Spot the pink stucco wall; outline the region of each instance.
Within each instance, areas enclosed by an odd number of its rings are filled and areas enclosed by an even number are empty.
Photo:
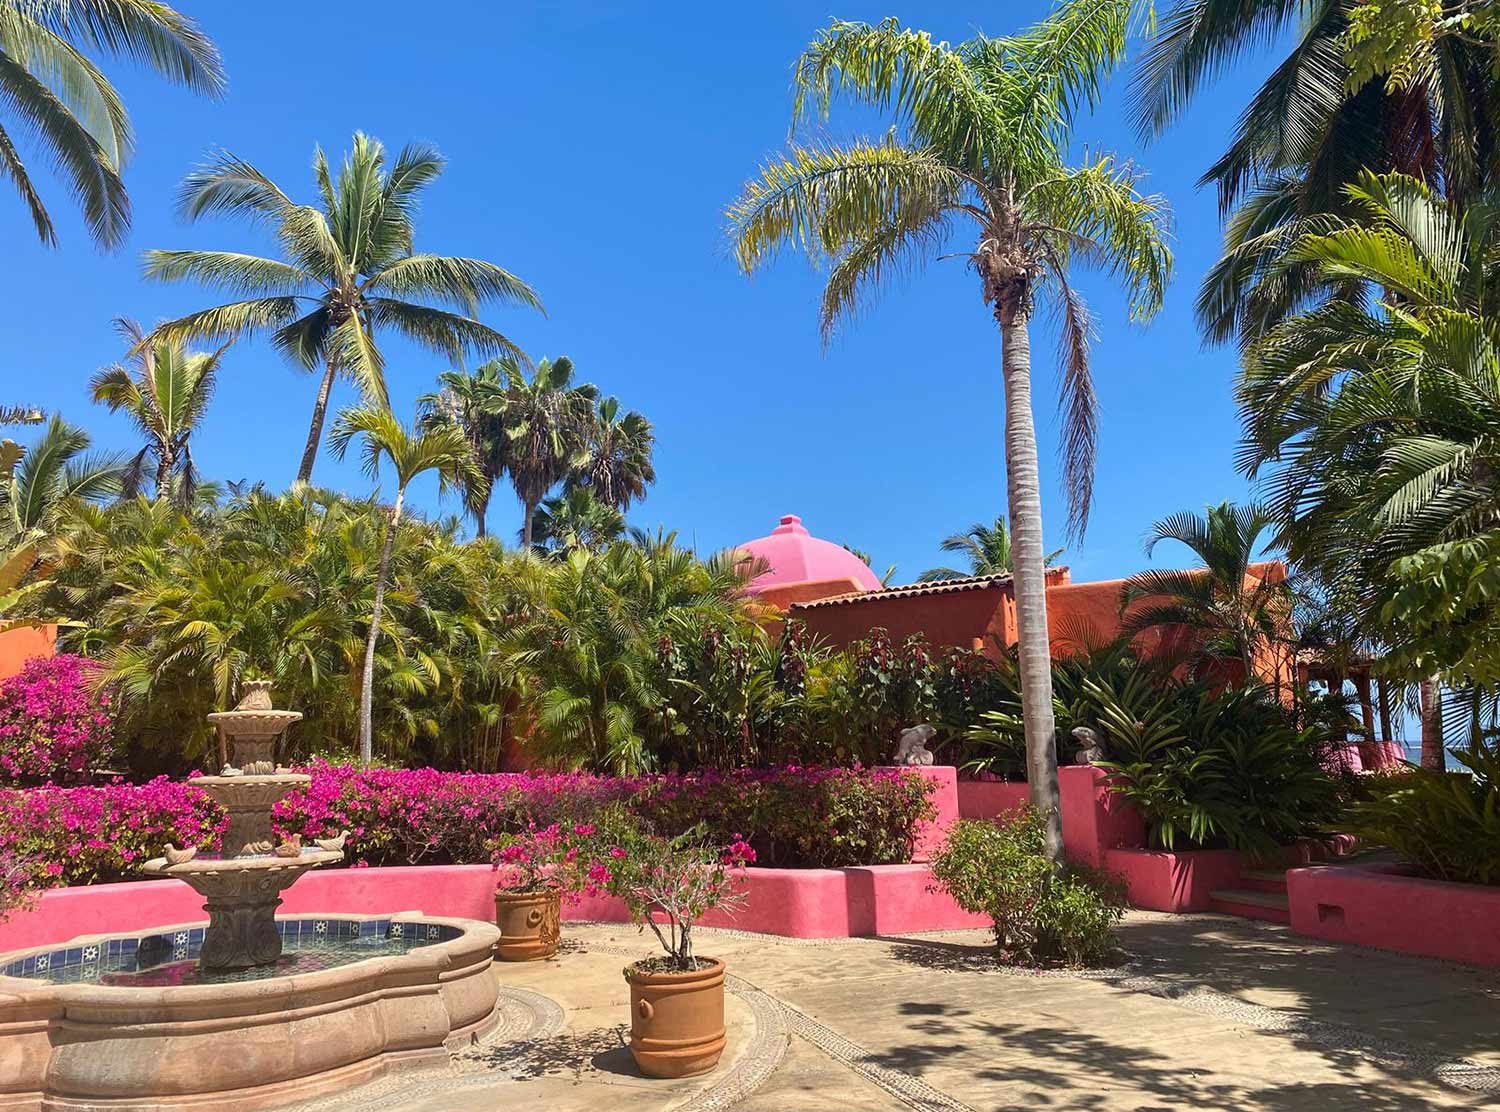
[[[1442,882],[1404,875],[1379,867],[1323,866],[1290,870],[1287,875],[1292,930],[1297,933],[1319,938],[1500,968],[1500,887]]]
[[[957,785],[959,815],[966,819],[990,819],[1025,805],[1029,798],[1029,785],[1025,782],[996,781],[960,781]]]
[[[711,912],[703,923],[789,937],[832,938],[989,925],[986,919],[963,912],[944,893],[929,891],[932,875],[926,865],[894,865],[830,870],[750,869],[746,871],[747,906],[734,916]],[[288,892],[279,913],[289,915],[414,912],[488,920],[493,919],[494,872],[487,864],[326,870],[308,873]],[[56,889],[46,892],[31,910],[19,912],[0,926],[0,952],[63,941],[80,935],[142,930],[155,925],[202,920],[201,899],[182,881],[160,880]],[[626,921],[623,906],[611,899],[584,900],[564,907],[565,919]]]
[[[1243,865],[1241,854],[1230,850],[1206,850],[1179,852],[1154,851],[1137,849],[1110,849],[1103,854],[1103,869],[1126,882],[1128,902],[1136,908],[1170,912],[1204,911],[1210,908],[1210,892],[1216,889],[1234,888],[1238,885]]]

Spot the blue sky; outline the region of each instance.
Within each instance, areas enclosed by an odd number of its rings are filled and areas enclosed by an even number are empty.
[[[138,152],[126,175],[136,215],[128,245],[108,256],[92,248],[60,188],[47,184],[63,247],[40,248],[9,185],[0,188],[0,222],[9,262],[0,272],[0,343],[5,353],[5,400],[36,402],[90,428],[102,448],[133,449],[129,425],[88,402],[87,379],[121,353],[110,320],[123,313],[148,323],[208,304],[212,295],[189,286],[156,287],[139,280],[139,254],[148,247],[269,248],[253,229],[223,220],[185,226],[172,212],[175,184],[211,147],[222,146],[258,164],[297,197],[311,197],[309,162],[315,143],[337,157],[360,128],[395,148],[414,138],[435,142],[451,165],[427,195],[419,226],[418,249],[486,257],[522,275],[542,293],[548,317],[502,308],[485,316],[535,356],[570,354],[584,377],[656,423],[658,483],[631,522],[673,528],[706,551],[764,534],[783,512],[797,512],[815,534],[868,549],[879,574],[894,562],[900,582],[939,562],[938,539],[1004,507],[998,339],[971,275],[959,261],[940,262],[892,291],[824,352],[815,326],[819,276],[796,256],[749,280],[728,259],[721,211],[762,158],[782,146],[788,132],[790,63],[829,17],[875,20],[891,14],[949,40],[1008,33],[1046,12],[1048,3],[761,5],[530,3],[433,5],[426,20],[406,4],[380,2],[182,4],[221,45],[231,84],[225,100],[209,103],[112,64],[138,130]],[[1078,146],[1134,157],[1173,206],[1177,272],[1163,312],[1147,329],[1127,323],[1121,299],[1104,279],[1079,277],[1100,325],[1094,366],[1103,412],[1095,512],[1086,542],[1067,551],[1076,579],[1122,576],[1143,567],[1142,536],[1157,517],[1248,493],[1234,466],[1233,353],[1202,349],[1191,315],[1196,286],[1220,245],[1216,199],[1194,183],[1221,149],[1257,64],[1211,91],[1167,138],[1142,149],[1124,119],[1125,78],[1116,78],[1108,106],[1077,129]],[[262,343],[242,343],[228,354],[211,414],[193,448],[206,475],[283,486],[295,475],[316,386]],[[1043,320],[1033,338],[1050,548],[1062,544],[1051,335]],[[386,350],[393,405],[405,417],[445,365],[433,356],[391,341]],[[369,489],[353,460],[339,464],[324,448],[314,479],[359,494]],[[491,529],[512,538],[520,515],[507,488],[492,499]],[[872,131],[869,118],[837,112],[827,129],[834,137]],[[435,485],[414,491],[418,504],[438,510]],[[1183,559],[1162,548],[1159,564]]]

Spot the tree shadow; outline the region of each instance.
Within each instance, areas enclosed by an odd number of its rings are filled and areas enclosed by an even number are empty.
[[[504,1043],[465,1053],[463,1058],[520,1082],[546,1076],[570,1075],[576,1080],[593,1071],[636,1077],[642,1077],[626,1044],[628,1027],[624,1024],[578,1033],[564,1033],[540,1039]]]

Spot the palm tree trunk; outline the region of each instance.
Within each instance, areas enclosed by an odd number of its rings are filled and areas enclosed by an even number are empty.
[[[1446,767],[1446,755],[1443,743],[1438,680],[1434,677],[1422,681],[1419,686],[1421,741],[1420,765],[1425,769],[1443,771]]]
[[[1050,640],[1046,606],[1045,570],[1038,459],[1031,395],[1028,322],[1024,313],[1012,305],[1001,313],[1001,326],[1005,407],[1005,455],[1012,551],[1011,555],[1030,801],[1044,822],[1046,856],[1060,864],[1063,854],[1052,688]]]
[[[522,548],[524,553],[531,554],[533,539],[533,521],[537,503],[530,501],[523,503],[523,513]]]
[[[336,362],[330,357],[326,362],[325,371],[316,400],[307,441],[297,477],[297,482],[309,483],[320,445],[331,391],[336,375]]]
[[[370,624],[366,642],[361,687],[361,696],[359,717],[360,745],[360,759],[367,766],[373,758],[373,729],[372,725],[373,673],[376,645],[379,633],[387,575],[394,541],[402,511],[404,496],[404,486],[399,488],[388,525],[379,562]]]

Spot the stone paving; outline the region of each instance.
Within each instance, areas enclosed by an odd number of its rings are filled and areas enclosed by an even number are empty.
[[[620,968],[651,949],[633,929],[616,925],[567,926],[564,949],[553,962],[497,966],[506,1016],[499,1032],[457,1055],[446,1069],[395,1075],[308,1108],[321,1112],[384,1109],[460,1112],[506,1108],[574,1112],[714,1112],[789,1112],[1043,1109],[1243,1109],[1389,1112],[1399,1109],[1500,1107],[1500,973],[1305,940],[1276,925],[1219,917],[1131,913],[1121,931],[1128,958],[1115,970],[1034,974],[1000,968],[993,962],[986,932],[967,931],[870,940],[807,942],[704,929],[699,948],[727,960],[729,1044],[721,1068],[706,1077],[663,1083],[637,1073],[627,1051],[628,993]]]

